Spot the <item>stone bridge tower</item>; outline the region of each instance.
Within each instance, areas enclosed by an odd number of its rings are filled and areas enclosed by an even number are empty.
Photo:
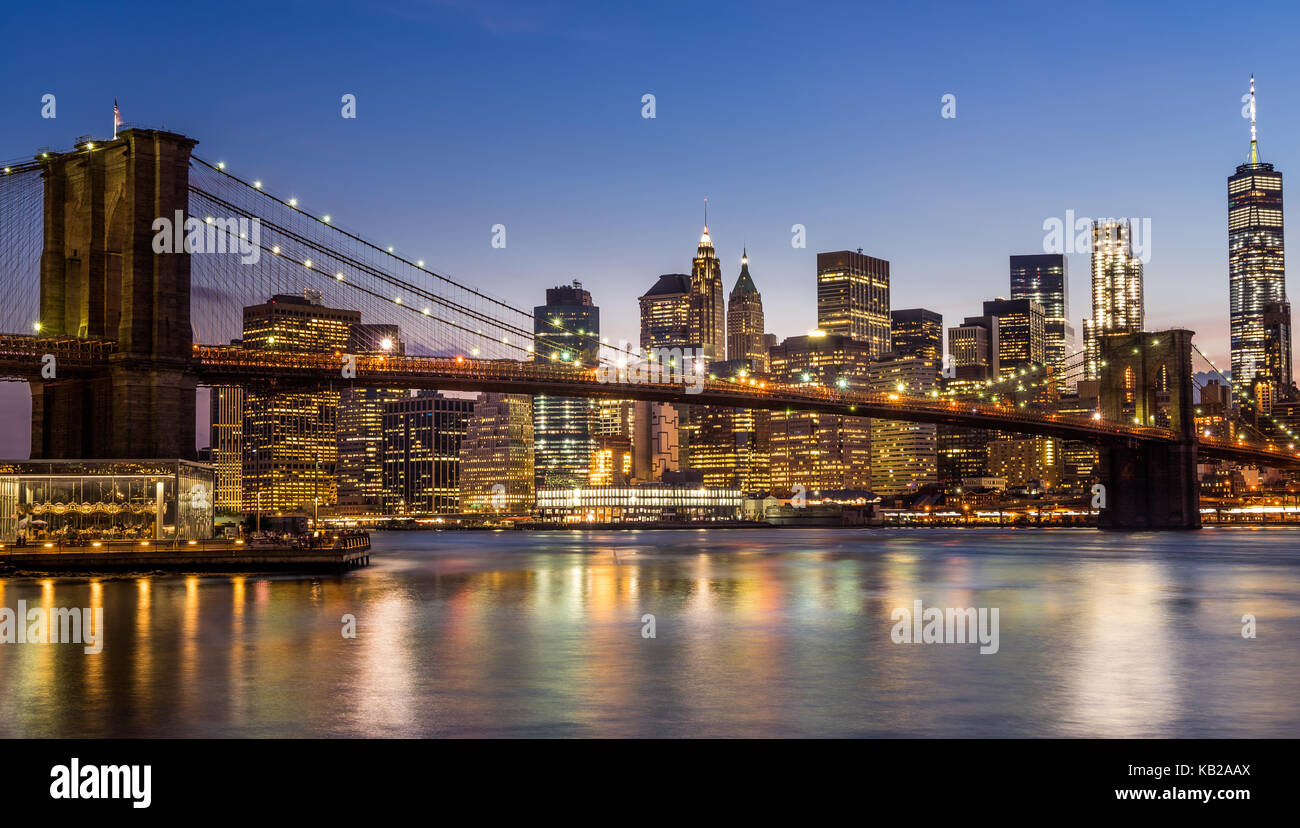
[[[1129,441],[1100,448],[1101,483],[1105,488],[1105,506],[1101,509],[1099,525],[1105,529],[1200,529],[1199,484],[1196,473],[1197,453],[1192,386],[1192,331],[1177,329],[1158,332],[1106,335],[1101,338],[1102,367],[1099,393],[1102,416],[1105,420],[1171,429],[1180,436],[1176,443]]]
[[[185,252],[154,254],[154,220],[187,214],[190,152],[197,142],[182,135],[156,130],[130,129],[111,142],[79,144],[73,152],[42,155],[44,186],[44,231],[40,273],[40,336],[116,340],[118,347],[107,368],[97,376],[32,381],[32,458],[194,458],[196,379],[189,369],[192,341],[190,317],[190,256]]]

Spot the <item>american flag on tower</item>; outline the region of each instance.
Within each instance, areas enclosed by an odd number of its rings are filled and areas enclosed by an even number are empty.
[[[122,123],[117,100],[115,97],[114,104],[114,123],[113,138],[116,140],[118,127],[120,127]]]

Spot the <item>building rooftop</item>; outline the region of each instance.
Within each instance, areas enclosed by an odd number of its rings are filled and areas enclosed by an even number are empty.
[[[690,293],[690,276],[683,274],[665,274],[660,276],[655,284],[641,298],[652,296]]]

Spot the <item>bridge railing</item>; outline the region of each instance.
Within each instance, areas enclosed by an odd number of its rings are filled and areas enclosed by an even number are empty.
[[[0,356],[11,358],[31,357],[37,359],[46,354],[52,354],[63,360],[78,360],[90,363],[101,361],[117,350],[117,344],[113,341],[67,337],[42,337],[38,335],[14,334],[0,334]]]

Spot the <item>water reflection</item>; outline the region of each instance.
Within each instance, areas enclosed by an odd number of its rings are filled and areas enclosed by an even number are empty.
[[[388,533],[375,536],[374,566],[342,577],[167,576],[0,580],[0,606],[104,607],[104,652],[87,656],[79,646],[0,644],[0,736],[496,736],[918,735],[925,736],[1300,736],[1300,707],[1292,690],[1300,676],[1300,653],[1286,643],[1300,633],[1300,570],[1292,532],[1208,529],[1193,535],[1105,535],[1089,531],[904,530],[886,531],[819,530],[587,533]],[[976,646],[893,644],[890,613],[918,600],[928,607],[1000,607],[1000,652],[983,657]],[[1241,639],[1240,616],[1248,611],[1260,619],[1260,638]],[[641,636],[646,613],[655,615],[655,638]],[[346,614],[356,617],[356,638],[342,636]]]

